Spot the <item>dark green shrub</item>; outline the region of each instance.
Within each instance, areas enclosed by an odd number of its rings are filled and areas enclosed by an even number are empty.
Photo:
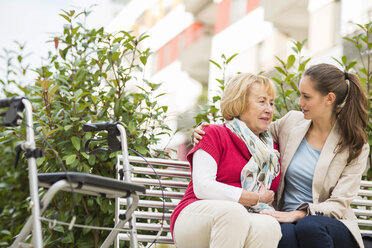
[[[10,84],[31,100],[33,106],[35,127],[49,142],[61,158],[69,171],[87,172],[115,178],[116,153],[100,153],[88,156],[84,151],[84,144],[93,134],[82,132],[82,124],[89,122],[119,121],[126,127],[129,147],[147,156],[167,156],[164,150],[156,147],[161,135],[170,135],[170,129],[164,122],[168,106],[160,106],[156,100],[163,95],[155,92],[161,85],[147,81],[142,74],[151,50],[142,48],[142,42],[147,36],[134,37],[131,33],[123,31],[112,34],[105,32],[103,28],[97,29],[87,29],[82,22],[88,13],[71,10],[59,14],[67,21],[60,35],[53,37],[55,47],[42,62],[43,66],[35,69],[37,76],[35,82],[26,88],[17,78],[28,71],[27,67],[22,67],[22,53],[6,52],[4,56],[9,64],[7,75],[0,83],[3,95],[10,97],[16,94],[9,89]],[[24,161],[15,171],[12,167],[14,156],[12,149],[16,143],[23,139],[24,128],[16,128],[1,132],[0,145],[0,155],[3,159],[0,168],[0,194],[3,199],[10,199],[1,203],[0,223],[1,245],[8,246],[17,233],[29,214],[27,197],[28,193],[27,167]],[[77,206],[72,205],[71,194],[59,193],[54,199],[52,205],[45,214],[49,218],[70,222],[76,207],[77,223],[88,225],[112,227],[114,215],[114,200],[92,197],[76,194]],[[101,243],[109,232],[75,228],[73,232],[66,229],[68,227],[57,225],[52,231],[45,222],[43,230],[44,243],[48,247],[96,247]],[[37,146],[45,151],[45,156],[37,160],[38,172],[54,172],[62,169],[55,156],[42,138],[37,137]]]

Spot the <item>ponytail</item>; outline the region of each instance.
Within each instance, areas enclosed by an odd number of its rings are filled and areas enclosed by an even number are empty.
[[[348,147],[349,151],[348,163],[360,155],[363,145],[368,142],[368,137],[366,132],[366,128],[368,124],[368,117],[367,98],[365,94],[358,78],[355,74],[348,73],[349,89],[348,96],[346,100],[344,105],[338,114],[338,122],[342,133],[341,138],[339,142],[339,150],[341,151]]]

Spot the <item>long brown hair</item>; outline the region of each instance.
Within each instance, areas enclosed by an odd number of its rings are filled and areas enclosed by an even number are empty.
[[[313,81],[315,89],[323,95],[333,92],[336,96],[336,98],[333,111],[337,118],[341,133],[338,145],[337,152],[340,152],[347,148],[349,149],[348,163],[360,155],[363,145],[368,142],[368,137],[366,132],[366,128],[368,123],[368,115],[367,98],[365,93],[357,76],[351,73],[343,72],[335,66],[328,64],[319,64],[311,67],[305,71],[304,76],[308,76]]]

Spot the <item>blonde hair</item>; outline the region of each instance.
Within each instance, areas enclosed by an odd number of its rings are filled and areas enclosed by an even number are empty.
[[[224,119],[229,120],[240,116],[247,106],[247,100],[249,95],[251,84],[255,83],[259,84],[264,87],[267,93],[274,98],[276,92],[275,87],[271,81],[267,78],[263,76],[257,76],[253,74],[249,73],[242,73],[236,75],[230,79],[223,93],[220,105],[221,113]]]

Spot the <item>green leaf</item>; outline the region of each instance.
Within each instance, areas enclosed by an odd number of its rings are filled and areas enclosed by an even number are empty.
[[[63,14],[59,14],[59,15],[69,22],[71,22],[71,19],[67,16]]]
[[[151,36],[147,35],[145,35],[141,34],[139,38],[139,41],[137,42],[140,42],[145,39]]]
[[[277,84],[281,85],[282,83],[283,82],[279,79],[274,77],[270,78],[275,81]]]
[[[113,40],[113,44],[117,43],[123,40],[125,38],[123,37],[118,37]]]
[[[354,44],[356,43],[356,41],[352,39],[347,37],[344,37],[342,38]]]
[[[127,48],[130,50],[134,50],[134,48],[130,43],[126,43],[125,46]]]
[[[89,165],[94,165],[96,160],[96,156],[94,155],[89,155],[89,157],[88,161]]]
[[[94,95],[91,95],[91,98],[94,104],[97,104],[97,101],[98,97]]]
[[[307,60],[300,64],[298,71],[301,72],[303,72],[305,69],[307,64],[311,59],[312,58],[308,58]]]
[[[41,157],[36,160],[38,166],[41,166],[39,165],[43,164],[44,160],[45,162],[45,157]]]
[[[86,159],[90,158],[89,157],[89,155],[84,152],[81,152],[81,155]]]
[[[238,53],[235,54],[231,56],[231,57],[227,59],[226,64],[230,64],[229,63],[232,59],[238,55]]]
[[[89,198],[87,201],[87,205],[91,207],[93,206],[94,202],[92,198]]]
[[[96,199],[96,203],[100,206],[102,205],[102,198],[101,197],[97,197]]]
[[[51,99],[55,92],[58,90],[59,86],[57,85],[55,85],[48,93],[48,101],[51,102]]]
[[[276,59],[281,63],[284,68],[286,65],[283,60],[282,61],[279,57],[275,56]]]
[[[347,67],[347,71],[354,67],[357,63],[357,61],[352,61],[352,63],[351,61]]]
[[[66,157],[66,164],[69,165],[73,163],[76,159],[76,156],[77,155],[73,154]]]
[[[137,145],[133,146],[135,147],[135,150],[143,155],[146,155],[148,151],[145,147]]]
[[[214,96],[212,99],[213,103],[215,103],[220,100],[221,100],[221,97],[219,96]]]
[[[4,235],[11,235],[11,232],[7,230],[1,230],[0,233]]]
[[[360,71],[367,76],[368,74],[368,72],[365,68],[361,68]]]
[[[280,73],[284,75],[288,75],[287,74],[281,67],[275,67],[276,70]]]
[[[145,56],[140,56],[140,60],[144,66],[145,64],[146,66],[147,61],[147,57]]]
[[[341,61],[342,59],[343,64],[346,65],[347,63],[347,57],[346,56],[342,56]]]
[[[158,95],[154,98],[158,98],[162,96],[168,94],[166,93],[162,93]]]
[[[64,130],[67,131],[73,127],[73,125],[66,125],[65,127],[64,125]]]
[[[57,225],[52,229],[55,231],[59,232],[64,233],[64,229],[63,226],[59,225]]]
[[[67,236],[66,233],[64,238],[62,238],[61,242],[65,244],[73,243],[74,241],[74,236],[72,231],[68,231]]]
[[[112,52],[111,58],[114,62],[116,61],[120,61],[119,60],[120,53],[118,52],[114,52],[113,54]]]
[[[287,60],[286,68],[289,69],[291,68],[296,60],[295,56],[294,55],[290,55]]]
[[[72,136],[71,139],[71,141],[75,149],[78,151],[80,150],[80,139],[78,137],[74,136]]]
[[[299,53],[298,49],[295,47],[291,47],[291,48],[297,55]]]
[[[210,59],[208,60],[220,69],[222,69],[220,65],[214,61]]]
[[[331,58],[336,61],[341,67],[343,67],[343,63],[336,58],[334,57]]]

